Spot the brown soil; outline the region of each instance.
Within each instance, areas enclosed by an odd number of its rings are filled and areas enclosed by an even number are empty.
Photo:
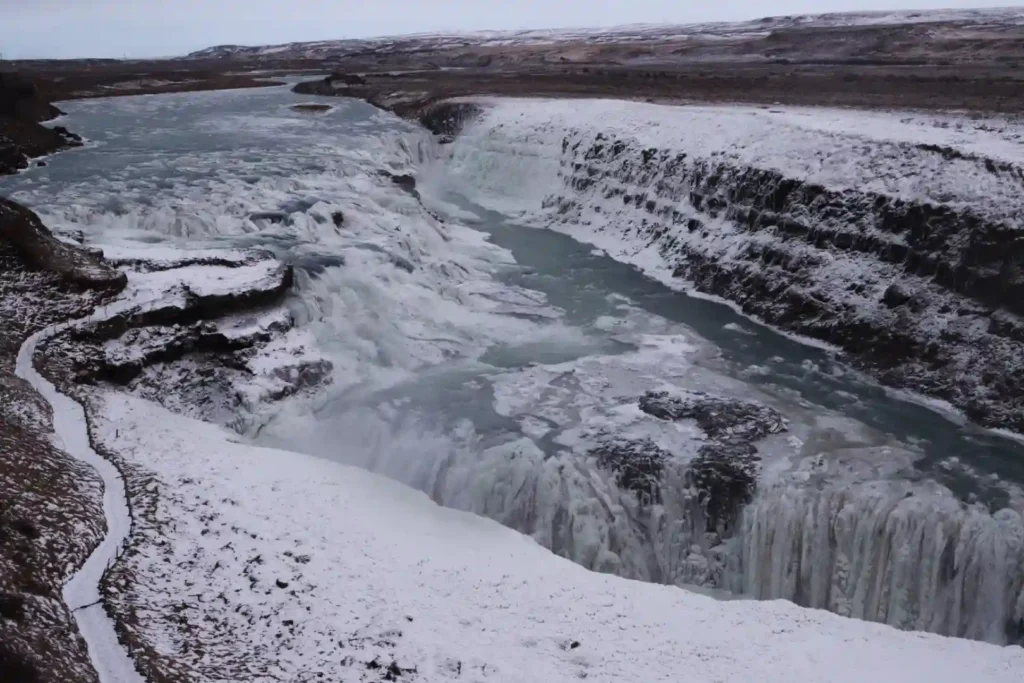
[[[676,102],[692,101],[883,108],[946,109],[1014,113],[1024,110],[1023,27],[995,22],[941,22],[895,26],[803,26],[768,19],[764,25],[744,25],[713,37],[697,35],[678,36],[672,28],[648,32],[642,41],[627,36],[537,44],[484,45],[473,40],[441,41],[425,37],[406,37],[387,44],[342,47],[311,51],[301,45],[268,55],[132,62],[113,60],[32,61],[10,63],[17,72],[35,79],[42,97],[54,100],[134,94],[266,86],[273,74],[337,72],[354,95],[383,103],[402,93],[424,99],[480,94],[523,96],[605,97]]]
[[[1024,74],[969,68],[909,68],[850,66],[809,67],[777,65],[758,66],[708,65],[710,66],[647,70],[608,66],[511,73],[493,72],[428,72],[399,75],[367,75],[367,86],[345,86],[333,94],[361,98],[405,116],[429,102],[459,96],[479,95],[611,98],[667,103],[742,103],[766,105],[824,106],[890,109],[959,110],[1016,114],[1024,109]]]
[[[673,36],[674,30],[652,31],[640,42],[627,36],[528,45],[473,45],[469,39],[458,44],[411,37],[383,47],[334,56],[320,63],[321,69],[337,72],[335,87],[386,106],[401,99],[425,100],[464,95],[492,94],[514,96],[604,97],[676,103],[697,102],[808,105],[878,108],[946,109],[1014,113],[1024,110],[1023,27],[1010,24],[941,22],[900,26],[806,27],[766,20],[765,27],[746,25],[713,37],[697,35]],[[254,64],[253,58],[236,58],[234,64]]]
[[[23,75],[31,78],[36,82],[43,97],[50,101],[168,93],[268,87],[281,84],[268,77],[229,72],[223,69],[212,69],[199,65],[182,65],[169,59],[149,62],[114,62],[97,64],[89,60],[15,62],[14,67]]]

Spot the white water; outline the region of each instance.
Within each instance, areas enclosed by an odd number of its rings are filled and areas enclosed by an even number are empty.
[[[313,118],[287,109],[298,99],[282,90],[181,95],[74,103],[68,125],[95,141],[92,148],[54,158],[49,166],[8,182],[16,198],[35,206],[51,226],[85,233],[91,244],[139,247],[154,242],[174,248],[257,246],[271,249],[300,268],[292,310],[334,370],[329,389],[276,404],[251,404],[239,421],[259,442],[359,464],[420,488],[443,504],[493,517],[587,567],[644,580],[711,587],[756,597],[781,598],[887,623],[1003,642],[1008,622],[1022,618],[1021,516],[1012,510],[996,515],[957,500],[944,485],[914,483],[934,476],[966,498],[973,494],[1018,509],[1013,462],[1024,450],[941,419],[848,373],[827,355],[751,324],[724,305],[685,296],[565,236],[510,223],[559,228],[644,268],[650,277],[672,282],[655,249],[545,213],[541,205],[549,195],[570,192],[559,175],[562,130],[471,129],[447,152],[441,153],[423,132],[356,102],[334,101],[337,110]],[[790,432],[763,442],[763,493],[749,508],[734,540],[709,534],[684,473],[705,438],[693,424],[654,421],[637,410],[635,400],[647,390],[689,388],[773,405],[791,420]],[[646,438],[672,454],[661,485],[661,504],[643,507],[586,453],[608,437]],[[416,173],[427,208],[376,174],[379,169]],[[248,214],[283,208],[290,214],[287,225],[249,221]],[[940,567],[939,578],[924,579],[914,568]],[[346,223],[336,230],[329,215],[342,210]],[[396,256],[412,265],[412,272],[395,266]]]

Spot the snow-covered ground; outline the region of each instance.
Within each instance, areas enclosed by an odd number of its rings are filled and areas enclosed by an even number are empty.
[[[586,151],[595,142],[622,143],[634,149],[650,150],[651,164],[663,163],[663,155],[703,158],[778,171],[786,176],[832,188],[882,193],[908,200],[971,206],[998,219],[1020,219],[1024,209],[1017,172],[998,173],[985,168],[986,159],[1024,165],[1024,123],[1015,119],[898,112],[865,112],[817,108],[735,106],[669,106],[614,100],[578,100],[471,98],[473,102],[488,105],[480,121],[466,128],[453,149],[451,173],[465,183],[471,195],[494,208],[535,211],[557,189],[566,145]],[[921,149],[925,145],[951,148],[961,154],[949,158],[936,149]],[[616,209],[594,197],[596,212]]]
[[[1024,675],[1024,650],[898,631],[783,603],[721,602],[682,590],[596,574],[555,556],[527,538],[483,518],[438,507],[423,494],[367,472],[306,456],[243,445],[223,429],[177,416],[138,398],[97,390],[90,399],[98,442],[154,475],[153,487],[160,492],[155,514],[162,530],[138,539],[140,552],[128,560],[137,580],[115,598],[136,604],[144,615],[142,636],[160,651],[192,667],[198,681],[219,679],[211,665],[228,660],[231,680],[270,681],[318,680],[320,674],[344,681],[378,680],[393,663],[419,681],[675,681],[682,675],[693,681],[751,680],[819,683],[825,681],[957,682],[967,680],[1015,683]]]

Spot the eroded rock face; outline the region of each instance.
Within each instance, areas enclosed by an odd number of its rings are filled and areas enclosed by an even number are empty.
[[[635,493],[642,506],[661,502],[660,486],[665,463],[673,456],[649,439],[637,440],[611,439],[590,451],[589,455],[595,458],[600,467],[616,473],[619,487]]]

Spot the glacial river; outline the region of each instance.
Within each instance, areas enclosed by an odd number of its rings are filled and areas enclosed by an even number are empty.
[[[1024,446],[882,388],[822,350],[755,324],[721,302],[689,296],[543,225],[539,206],[501,212],[483,207],[516,205],[515,184],[495,203],[493,183],[476,187],[473,178],[503,161],[474,151],[471,139],[440,147],[424,131],[360,102],[296,96],[284,88],[65,102],[69,116],[60,123],[88,138],[87,148],[48,158],[47,165],[0,181],[0,192],[33,207],[50,226],[101,248],[155,242],[182,249],[247,246],[266,248],[298,267],[299,277],[290,307],[334,368],[328,387],[239,415],[213,416],[256,441],[367,467],[421,489],[443,504],[487,515],[528,534],[555,552],[600,571],[759,598],[783,598],[861,618],[999,642],[1024,637],[1023,525]],[[636,410],[637,398],[652,390],[682,390],[765,404],[788,418],[789,428],[757,444],[762,459],[759,491],[735,528],[725,535],[694,527],[685,470],[706,438],[692,424],[660,422]],[[587,454],[609,440],[649,441],[673,456],[680,477],[666,473],[656,510],[640,504]],[[415,174],[419,197],[402,190],[379,172]],[[311,100],[334,106],[325,114],[296,113],[290,105]],[[282,211],[281,220],[258,215]]]

